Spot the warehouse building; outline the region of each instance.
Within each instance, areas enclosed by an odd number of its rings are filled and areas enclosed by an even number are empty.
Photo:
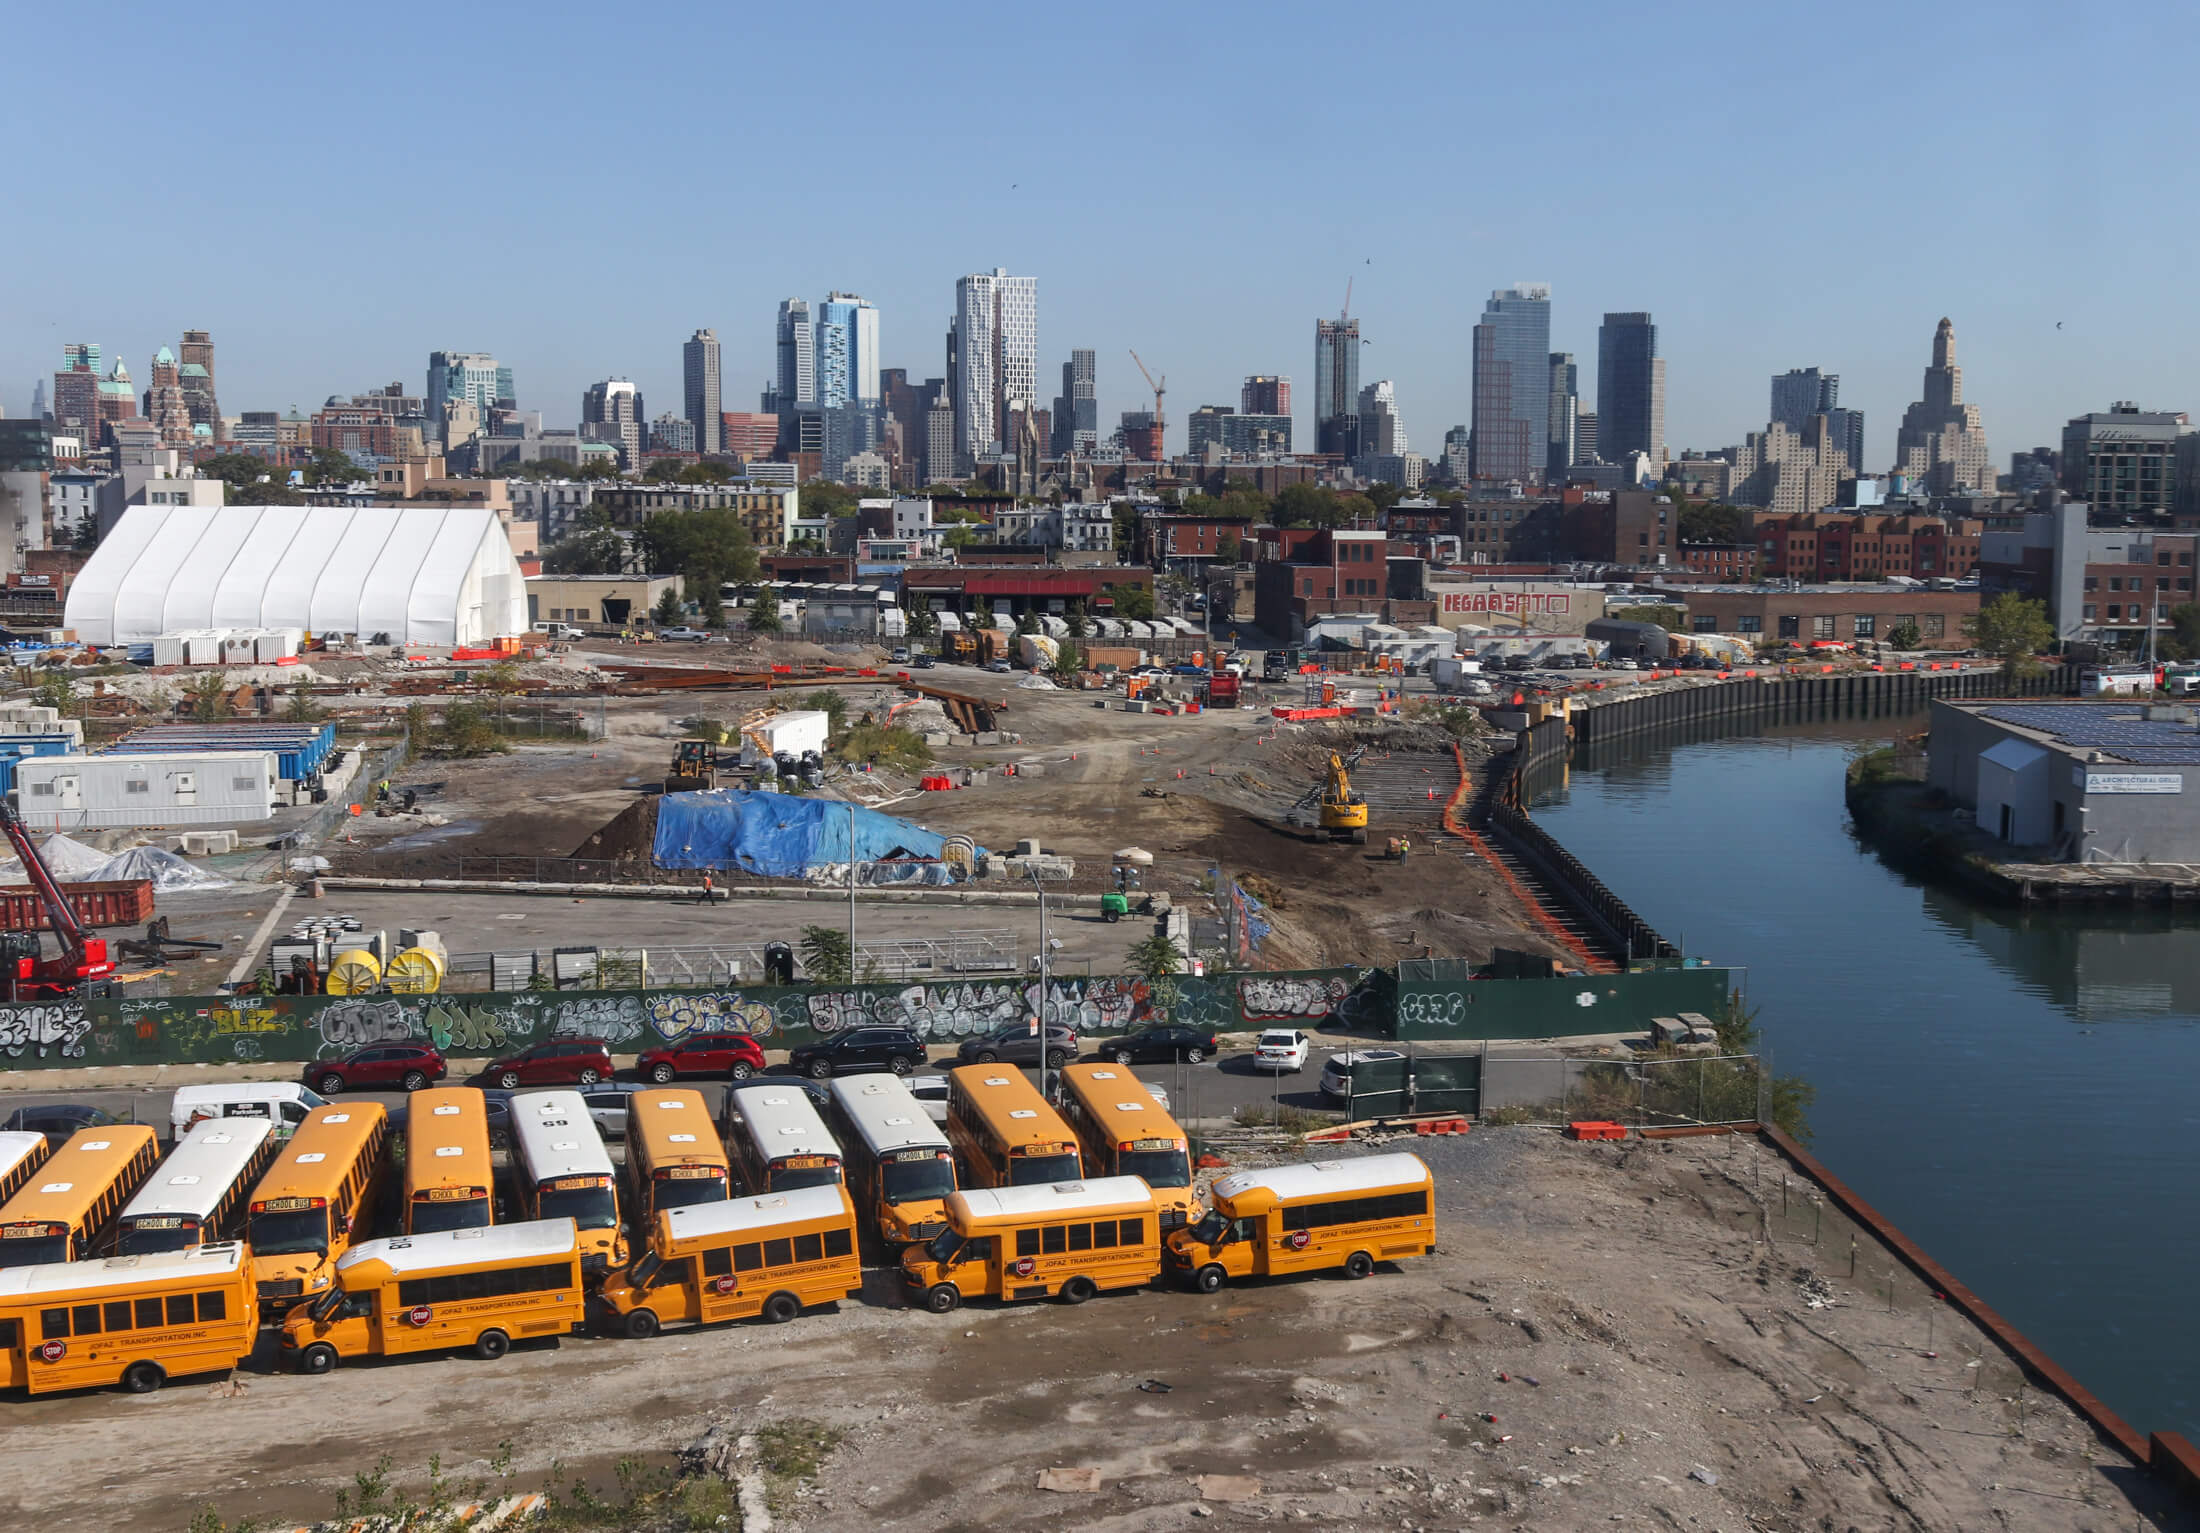
[[[1934,701],[1931,713],[1929,782],[1973,813],[1979,828],[2040,861],[2200,863],[2200,734],[2188,709],[2127,703],[1962,703]]]
[[[65,621],[81,642],[99,645],[146,643],[180,631],[293,630],[394,643],[469,647],[527,631],[526,582],[495,511],[479,505],[425,505],[403,509],[305,506],[131,507],[91,556],[68,590]]]

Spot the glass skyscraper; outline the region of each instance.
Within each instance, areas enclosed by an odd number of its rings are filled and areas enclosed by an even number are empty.
[[[1473,334],[1473,477],[1487,480],[1533,482],[1543,477],[1547,463],[1550,408],[1549,285],[1532,282],[1494,291]]]
[[[1657,329],[1649,312],[1606,313],[1599,333],[1598,402],[1598,453],[1606,463],[1622,463],[1631,452],[1646,453],[1652,471],[1661,470],[1666,460],[1664,437],[1664,364],[1657,351]]]
[[[1359,351],[1361,343],[1358,323],[1342,316],[1336,320],[1317,320],[1316,397],[1316,452],[1338,456],[1348,462],[1359,456]]]

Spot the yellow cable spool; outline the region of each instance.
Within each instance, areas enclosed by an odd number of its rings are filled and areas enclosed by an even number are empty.
[[[382,966],[371,951],[361,948],[348,950],[338,955],[325,979],[325,993],[332,995],[365,994],[377,989],[382,979]]]
[[[410,947],[398,953],[383,972],[382,978],[391,992],[409,994],[425,994],[438,992],[445,971],[445,960],[434,948]]]

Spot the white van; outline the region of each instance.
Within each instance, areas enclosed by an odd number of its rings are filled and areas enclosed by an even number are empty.
[[[296,1082],[236,1082],[182,1087],[175,1092],[170,1109],[171,1140],[179,1140],[199,1121],[216,1118],[251,1118],[272,1121],[276,1140],[287,1140],[311,1110],[328,1105],[327,1099]]]

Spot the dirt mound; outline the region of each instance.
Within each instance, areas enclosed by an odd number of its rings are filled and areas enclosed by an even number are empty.
[[[652,856],[659,798],[653,795],[637,799],[572,850],[569,855],[578,858],[620,860],[647,860]]]

